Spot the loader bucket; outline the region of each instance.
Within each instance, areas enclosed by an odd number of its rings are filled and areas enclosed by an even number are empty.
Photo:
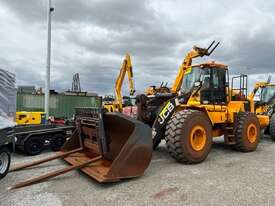
[[[143,123],[120,113],[99,113],[99,116],[95,113],[86,111],[77,121],[78,127],[78,133],[71,137],[69,141],[64,146],[62,150],[64,152],[74,150],[82,146],[83,150],[68,156],[63,159],[71,165],[76,165],[102,155],[102,158],[88,166],[81,168],[80,170],[99,182],[115,182],[123,179],[137,177],[142,175],[150,163],[152,156],[152,146],[151,129]]]

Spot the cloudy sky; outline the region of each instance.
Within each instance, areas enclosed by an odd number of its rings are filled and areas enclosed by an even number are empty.
[[[95,91],[101,94],[112,93],[115,80],[126,51],[132,55],[135,83],[138,93],[142,92],[148,85],[158,85],[163,80],[171,85],[184,56],[195,44],[202,47],[207,47],[212,40],[219,40],[221,44],[210,58],[229,65],[231,74],[249,73],[249,85],[258,80],[265,80],[269,74],[273,74],[275,82],[275,1],[244,0],[234,3],[224,0],[199,0],[195,1],[175,0],[134,0],[53,0],[54,9],[52,27],[52,53],[51,88],[60,91],[70,89],[73,74],[79,72],[82,86],[87,91]],[[16,73],[18,85],[34,85],[43,87],[45,77],[47,26],[47,0],[0,0],[0,47],[1,51],[0,60],[0,67]],[[196,63],[209,60],[209,58],[196,59]],[[127,90],[127,82],[124,88],[125,93]]]

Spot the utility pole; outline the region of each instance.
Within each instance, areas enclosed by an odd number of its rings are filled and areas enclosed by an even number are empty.
[[[48,31],[47,48],[47,54],[46,71],[45,88],[45,103],[44,108],[46,115],[46,119],[48,119],[49,115],[49,109],[50,91],[50,73],[51,55],[51,14],[54,10],[51,3],[52,3],[51,0],[49,0],[48,9]]]

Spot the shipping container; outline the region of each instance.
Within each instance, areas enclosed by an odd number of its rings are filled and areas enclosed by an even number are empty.
[[[69,118],[73,116],[74,112],[74,108],[79,107],[99,107],[100,103],[99,97],[93,96],[72,96],[57,94],[59,95],[50,95],[50,116],[53,116],[57,118]],[[17,111],[44,111],[44,95],[37,95],[31,94],[17,93]]]

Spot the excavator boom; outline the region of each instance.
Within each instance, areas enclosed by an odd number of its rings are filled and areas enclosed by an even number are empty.
[[[121,92],[123,83],[126,74],[127,72],[128,77],[130,93],[131,96],[135,93],[133,77],[133,72],[132,67],[131,58],[129,54],[126,54],[126,56],[122,65],[119,75],[116,80],[115,89],[116,96],[115,99],[117,105],[118,103],[118,108],[119,112],[122,112],[123,108],[122,101],[123,103],[123,100]]]
[[[129,54],[126,54],[125,58],[121,67],[120,70],[119,74],[116,80],[115,87],[115,101],[111,103],[115,109],[115,111],[122,112],[123,110],[123,100],[122,91],[121,93],[123,83],[126,73],[127,73],[129,84],[130,96],[134,95],[135,91],[134,84],[133,76],[133,72],[131,58]],[[106,108],[109,108],[107,107],[109,106],[105,105]]]

